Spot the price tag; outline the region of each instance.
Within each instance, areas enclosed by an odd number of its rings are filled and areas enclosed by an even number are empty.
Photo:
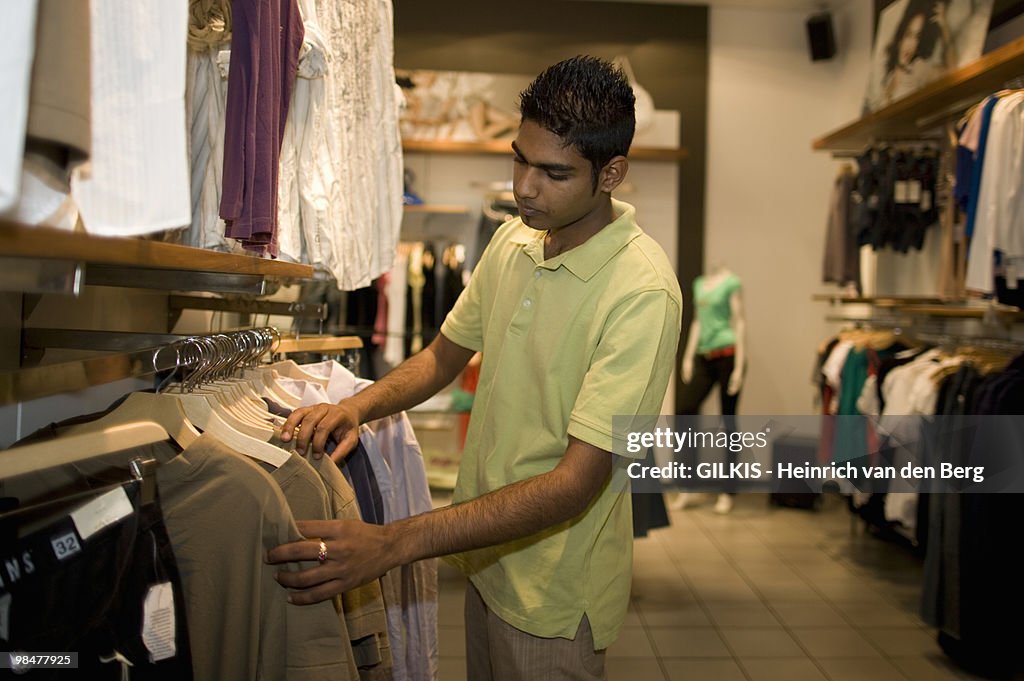
[[[907,182],[908,188],[908,202],[920,204],[922,199],[922,183],[918,180],[912,180]]]
[[[909,202],[909,182],[900,180],[902,181],[894,181],[894,202],[902,204]]]
[[[133,512],[133,507],[123,487],[118,487],[94,499],[71,513],[72,518],[80,537],[84,541],[97,532],[129,515]]]
[[[175,623],[175,613],[173,595],[173,585],[167,582],[152,586],[149,590],[144,601],[142,639],[149,653],[150,661],[155,662],[176,656]]]

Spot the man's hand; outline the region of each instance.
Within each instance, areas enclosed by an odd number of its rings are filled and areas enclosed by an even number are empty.
[[[370,582],[399,564],[400,558],[390,545],[390,534],[386,527],[353,520],[296,521],[299,532],[311,539],[281,545],[269,551],[267,561],[272,564],[296,561],[317,561],[321,540],[326,545],[326,559],[315,567],[297,571],[282,571],[277,574],[278,583],[295,590],[289,596],[289,602],[302,605],[320,602]]]
[[[338,444],[332,455],[332,460],[341,461],[358,443],[360,419],[359,412],[344,400],[335,405],[324,403],[308,407],[301,407],[292,412],[281,429],[281,441],[288,442],[295,436],[297,452],[306,456],[311,444],[313,457],[319,459],[324,455],[328,437],[332,436]]]

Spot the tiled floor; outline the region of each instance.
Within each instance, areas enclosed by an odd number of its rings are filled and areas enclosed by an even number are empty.
[[[671,513],[672,525],[635,542],[633,590],[629,614],[618,640],[607,652],[608,680],[655,681],[949,681],[975,678],[951,666],[935,642],[935,634],[917,617],[921,564],[904,549],[876,539],[852,527],[850,516],[839,498],[828,498],[822,510],[815,512],[770,507],[763,495],[740,495],[730,516],[714,515],[710,505]],[[442,565],[440,613],[440,681],[464,681],[463,577]]]

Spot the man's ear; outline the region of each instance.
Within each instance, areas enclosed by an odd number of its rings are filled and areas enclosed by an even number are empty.
[[[627,174],[629,166],[627,158],[620,155],[612,158],[602,169],[599,175],[598,182],[598,190],[604,192],[610,193],[623,182]]]

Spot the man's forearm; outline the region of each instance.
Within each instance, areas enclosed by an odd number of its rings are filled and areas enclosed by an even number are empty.
[[[347,400],[358,410],[361,422],[367,422],[409,409],[431,397],[451,382],[472,356],[472,352],[440,336],[426,348],[411,357],[372,385]]]
[[[473,500],[439,509],[387,525],[392,548],[401,564],[508,542],[535,534],[545,529],[568,521],[584,512],[606,483],[612,468],[611,453],[589,454],[602,457],[598,466],[582,473],[570,467],[559,467],[549,472],[506,486]]]

